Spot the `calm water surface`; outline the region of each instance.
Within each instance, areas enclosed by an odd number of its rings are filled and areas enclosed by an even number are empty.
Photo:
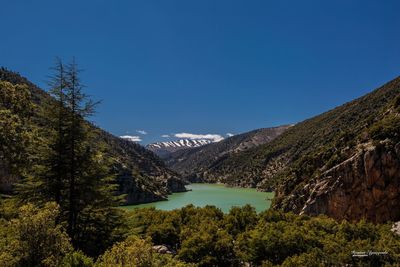
[[[249,204],[256,208],[257,212],[263,211],[269,208],[271,203],[270,199],[273,197],[273,193],[259,192],[254,189],[242,188],[235,188],[225,187],[224,185],[212,184],[197,184],[196,183],[185,186],[193,191],[174,193],[168,197],[169,201],[163,201],[151,203],[127,206],[124,208],[131,209],[149,207],[154,207],[161,210],[171,210],[181,208],[187,205],[192,204],[196,206],[203,207],[207,205],[213,205],[219,208],[224,212],[228,212],[232,206],[242,206]]]

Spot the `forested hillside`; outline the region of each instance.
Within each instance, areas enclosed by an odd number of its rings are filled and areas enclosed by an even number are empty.
[[[268,144],[250,149],[242,144],[256,145],[242,139],[230,147],[239,152],[231,152],[221,166],[245,154],[249,157],[262,152],[264,157],[278,147],[287,148],[272,156],[290,155],[271,185],[277,186],[279,194],[274,206],[280,210],[270,210],[257,214],[252,206],[234,207],[226,214],[212,205],[200,208],[190,205],[178,210],[162,211],[152,208],[127,211],[119,207],[126,196],[117,194],[123,188],[139,188],[133,195],[141,195],[145,192],[162,197],[169,188],[181,184],[153,153],[131,142],[117,138],[92,125],[87,120],[95,110],[96,104],[84,93],[75,62],[65,65],[57,60],[48,95],[28,82],[20,83],[12,80],[21,77],[3,69],[0,84],[0,175],[4,194],[0,195],[0,266],[11,267],[30,266],[136,266],[140,267],[211,266],[362,266],[396,265],[400,260],[400,236],[391,223],[373,224],[362,220],[356,223],[345,221],[339,212],[347,212],[340,204],[351,206],[346,197],[358,205],[370,202],[357,202],[357,197],[364,201],[372,191],[374,205],[382,196],[386,210],[375,206],[376,216],[381,216],[382,220],[370,216],[368,206],[365,214],[350,209],[350,213],[377,222],[396,218],[398,203],[399,117],[399,80],[394,81],[369,95],[330,112],[292,127]],[[318,214],[325,213],[333,217],[301,215],[280,211],[294,209],[289,201],[304,201],[295,190],[313,187],[317,188],[309,196],[302,213]],[[252,163],[257,163],[256,158],[247,158]],[[319,174],[310,179],[307,174]],[[237,160],[237,167],[244,163]],[[330,209],[331,202],[336,209]]]
[[[87,122],[88,126],[93,134],[95,142],[98,147],[104,146],[105,153],[111,159],[114,170],[117,175],[117,179],[119,186],[118,190],[120,194],[126,194],[126,203],[139,203],[166,199],[169,192],[177,192],[185,190],[184,185],[178,174],[167,168],[163,162],[154,153],[135,143],[127,141],[112,135],[94,125],[90,122]],[[47,122],[46,113],[53,108],[56,103],[54,99],[47,93],[17,73],[8,70],[4,68],[0,68],[0,80],[9,82],[15,84],[26,85],[29,91],[34,107],[32,111],[32,120],[37,127],[46,127]],[[14,175],[0,176],[0,192],[8,194],[12,193],[12,186],[19,178]],[[0,172],[6,172],[3,167]]]
[[[224,176],[217,176],[213,175],[212,170],[217,166],[221,165],[231,155],[268,143],[277,137],[292,126],[288,125],[286,126],[282,126],[269,128],[259,129],[230,137],[221,141],[196,148],[188,149],[177,151],[171,154],[165,160],[168,166],[189,179],[191,181],[214,182],[221,182],[232,185],[239,185],[245,187],[255,187],[255,184],[251,183],[244,179],[240,181],[232,181],[229,179],[224,179]]]
[[[227,183],[236,184],[246,183],[253,184],[263,190],[276,189],[277,193],[274,203],[275,208],[299,213],[318,214],[323,213],[339,219],[358,220],[362,218],[374,221],[400,220],[400,213],[397,207],[400,203],[399,185],[400,181],[400,119],[399,110],[400,88],[400,78],[396,78],[369,94],[315,117],[296,124],[270,143],[259,146],[240,153],[232,154],[225,160],[209,169],[209,175],[223,178]]]

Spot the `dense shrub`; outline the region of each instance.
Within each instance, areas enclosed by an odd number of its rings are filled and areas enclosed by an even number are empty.
[[[387,138],[400,139],[400,115],[396,114],[390,114],[383,119],[379,121],[372,125],[369,129],[369,133],[371,137],[375,140],[383,140]]]
[[[94,263],[92,259],[84,254],[83,252],[79,251],[73,251],[65,256],[60,265],[60,267],[90,267],[94,265]]]
[[[190,266],[172,258],[170,255],[164,255],[158,254],[153,251],[151,243],[145,240],[134,237],[129,237],[126,241],[120,242],[116,244],[109,250],[104,253],[99,259],[96,265],[100,267],[106,267],[110,266],[117,267],[162,267],[164,266],[169,267]]]
[[[25,205],[20,208],[17,217],[8,221],[2,220],[0,228],[0,266],[55,266],[60,264],[65,255],[72,251],[72,246],[67,235],[62,226],[56,223],[59,212],[58,206],[54,203],[47,203],[44,207],[40,209],[30,204]]]
[[[338,222],[325,216],[312,217],[296,215],[292,213],[270,210],[258,214],[249,206],[233,208],[228,214],[223,214],[214,207],[196,208],[192,206],[188,206],[179,210],[169,211],[160,211],[153,209],[140,209],[131,214],[131,227],[137,230],[136,234],[144,238],[150,238],[154,244],[161,245],[159,237],[165,231],[170,234],[172,226],[174,234],[179,236],[179,241],[167,245],[177,250],[176,255],[182,262],[194,263],[200,266],[242,266],[245,262],[254,266],[337,266],[348,264],[355,264],[360,266],[372,264],[392,264],[400,262],[400,237],[390,231],[390,225],[376,225],[362,221],[358,223]],[[352,257],[352,251],[387,251],[388,255],[372,256],[360,259]],[[166,228],[165,222],[175,221]]]

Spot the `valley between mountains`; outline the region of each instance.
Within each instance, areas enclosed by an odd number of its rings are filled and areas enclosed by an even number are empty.
[[[277,195],[274,201],[274,208],[314,215],[323,213],[338,219],[358,220],[363,218],[375,222],[379,222],[399,220],[400,213],[397,208],[399,204],[400,161],[400,124],[399,107],[400,79],[397,78],[367,95],[318,116],[297,124],[291,127],[287,126],[257,131],[230,138],[221,142],[194,149],[173,152],[166,161],[169,166],[192,181],[220,182],[235,186],[255,187],[261,190],[275,190]],[[252,142],[258,134],[267,137],[259,143]]]
[[[0,267],[380,267],[400,267],[400,1],[229,1],[72,1],[1,1],[0,82]]]
[[[226,138],[206,139],[178,139],[141,146],[134,138],[115,136],[90,122],[91,103],[76,83],[76,64],[64,65],[58,60],[53,88],[46,92],[19,74],[1,67],[0,76],[0,266],[7,266],[191,266],[344,266],[371,266],[396,265],[400,260],[400,95],[400,78],[395,79],[366,95],[312,118],[294,124],[258,129]],[[365,250],[376,253],[358,258]]]
[[[123,195],[125,204],[145,203],[167,199],[170,193],[186,191],[185,185],[192,182],[203,183],[221,183],[229,186],[255,188],[260,191],[275,192],[272,209],[312,215],[325,214],[338,220],[345,219],[353,221],[364,219],[374,222],[400,221],[400,119],[400,78],[396,78],[364,96],[317,116],[295,124],[259,129],[233,136],[218,142],[186,139],[150,144],[144,147],[134,142],[117,137],[88,122],[88,126],[97,137],[98,145],[104,146],[117,174],[115,181],[118,185],[118,194]],[[16,84],[24,84],[28,86],[37,107],[33,115],[35,123],[44,127],[42,113],[54,103],[52,97],[25,78],[16,73],[2,68],[0,72],[1,81]],[[18,179],[3,168],[0,184],[1,194],[12,194]]]
[[[261,129],[231,137],[219,142],[193,148],[180,149],[167,154],[160,155],[171,169],[181,174],[183,178],[191,182],[223,183],[230,186],[251,187],[263,191],[276,191],[276,196],[273,201],[273,208],[280,210],[312,215],[324,214],[339,220],[345,219],[353,221],[364,219],[374,222],[396,221],[400,219],[400,137],[400,78],[396,78],[368,94],[322,114],[293,125]]]

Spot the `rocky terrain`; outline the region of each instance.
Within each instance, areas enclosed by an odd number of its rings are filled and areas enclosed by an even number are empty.
[[[381,223],[400,219],[400,211],[398,208],[400,204],[400,143],[394,144],[390,144],[390,142],[383,142],[375,145],[371,143],[359,145],[356,152],[348,159],[321,174],[317,181],[309,183],[306,188],[309,196],[300,213],[315,215],[322,213],[337,219],[357,220],[361,218],[371,221]]]
[[[230,154],[222,161],[207,169],[207,177],[218,177],[229,184],[254,186],[262,190],[276,190],[276,196],[272,204],[275,209],[313,215],[326,214],[338,219],[359,220],[364,218],[374,222],[393,221],[400,220],[400,214],[397,208],[400,203],[399,185],[400,179],[400,159],[399,155],[400,129],[400,78],[396,78],[373,92],[320,115],[297,124],[287,130],[274,140],[266,144],[249,149],[243,152]]]
[[[119,186],[119,194],[127,194],[126,201],[127,204],[140,203],[166,199],[169,193],[176,192],[185,191],[184,182],[177,173],[167,168],[162,160],[157,155],[138,144],[117,137],[103,130],[88,122],[89,126],[95,135],[98,142],[106,147],[105,151],[112,160],[114,169],[113,172],[118,174],[117,179]],[[0,68],[0,80],[8,81],[14,84],[26,84],[31,92],[33,100],[37,105],[34,116],[34,121],[42,127],[46,127],[44,120],[41,116],[43,109],[51,108],[54,101],[47,93],[17,73]],[[18,180],[17,177],[9,177],[1,176],[0,183],[0,192],[9,194],[12,193],[12,185]],[[0,167],[0,173],[2,172]]]

